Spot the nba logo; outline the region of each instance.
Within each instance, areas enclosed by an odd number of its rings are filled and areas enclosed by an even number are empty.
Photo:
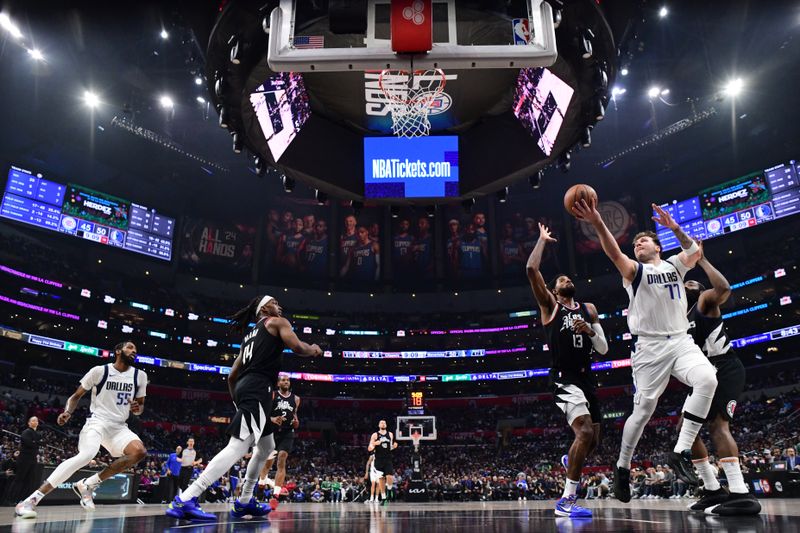
[[[514,45],[525,45],[529,44],[530,39],[529,20],[526,18],[517,18],[512,20],[512,24],[514,40]]]

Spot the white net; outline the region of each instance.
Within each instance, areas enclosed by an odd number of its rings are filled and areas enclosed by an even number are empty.
[[[444,89],[446,79],[444,71],[440,69],[410,71],[400,70],[382,70],[379,79],[379,86],[387,101],[392,117],[392,133],[399,137],[411,138],[429,135],[431,127],[429,117],[432,107],[436,104]]]

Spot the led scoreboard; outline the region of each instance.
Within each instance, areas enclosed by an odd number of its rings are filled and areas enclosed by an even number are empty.
[[[415,390],[411,390],[408,397],[407,402],[407,407],[409,415],[424,415],[424,395],[423,391]]]
[[[661,205],[675,220],[690,237],[705,240],[748,228],[795,214],[800,213],[800,182],[797,162],[793,160],[788,162],[729,181],[701,191],[698,195],[682,201],[675,201]],[[669,229],[656,223],[656,232],[661,242],[664,251],[680,247],[677,239]]]
[[[9,219],[53,231],[169,261],[172,256],[172,247],[175,219],[164,216],[150,208],[76,184],[62,184],[45,179],[40,175],[11,165],[0,209],[0,216]]]

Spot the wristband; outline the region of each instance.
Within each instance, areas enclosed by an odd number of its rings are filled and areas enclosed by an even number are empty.
[[[682,248],[682,251],[691,256],[692,255],[699,251],[699,247],[696,241],[692,240],[692,245],[688,248]]]

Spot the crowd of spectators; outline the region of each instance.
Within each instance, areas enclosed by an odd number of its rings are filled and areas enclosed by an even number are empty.
[[[431,411],[437,418],[438,442],[421,446],[423,466],[430,496],[438,500],[551,499],[563,490],[564,472],[559,460],[573,438],[561,415],[547,400],[530,403],[474,409],[469,417],[463,416],[463,409],[449,408]],[[312,433],[297,439],[288,463],[288,479],[283,496],[290,501],[350,501],[363,498],[366,446],[339,439],[336,435],[354,432],[366,438],[381,417],[389,419],[398,414],[390,411],[307,407],[300,423],[331,422],[337,431],[325,438]],[[75,453],[79,432],[89,408],[83,403],[67,426],[59,427],[54,422],[63,405],[63,397],[74,392],[74,386],[46,383],[36,378],[23,381],[10,372],[2,372],[1,384],[15,389],[0,389],[0,459],[4,479],[12,479],[18,442],[13,433],[21,432],[29,416],[38,416],[43,434],[38,461],[53,466]],[[776,461],[785,461],[788,469],[800,470],[796,457],[800,441],[797,424],[781,423],[800,407],[800,388],[740,402],[732,429],[740,447],[742,464],[747,471],[769,470]],[[640,467],[633,473],[634,497],[647,499],[689,497],[689,490],[666,465],[666,443],[675,440],[675,425],[685,389],[671,389],[662,397],[658,413],[642,437],[633,460]],[[149,449],[149,457],[135,468],[142,499],[153,502],[168,501],[177,489],[169,465],[170,456],[191,437],[196,437],[200,462],[193,471],[193,479],[225,443],[224,426],[217,426],[217,431],[193,435],[190,431],[166,430],[157,427],[135,428]],[[591,498],[609,497],[611,472],[621,436],[621,416],[602,422],[603,438],[600,446],[587,462],[588,473],[582,480],[581,494]],[[172,400],[150,395],[141,419],[187,425],[197,423],[194,402]],[[236,484],[246,465],[244,459],[208,491],[206,497],[213,501],[225,500],[236,494]],[[403,496],[411,471],[411,446],[405,445],[397,449],[394,460],[399,497]],[[626,411],[632,399],[626,394],[602,399],[604,412]],[[497,430],[503,420],[523,418],[523,431],[506,432]],[[203,410],[232,415],[229,402],[207,401]],[[113,461],[103,449],[89,467],[100,468]],[[764,380],[772,386],[798,383],[794,372],[781,374],[786,381]],[[30,400],[18,398],[13,391],[22,389],[34,390],[38,395]],[[6,502],[18,496],[5,493]],[[544,431],[526,432],[525,427]]]

